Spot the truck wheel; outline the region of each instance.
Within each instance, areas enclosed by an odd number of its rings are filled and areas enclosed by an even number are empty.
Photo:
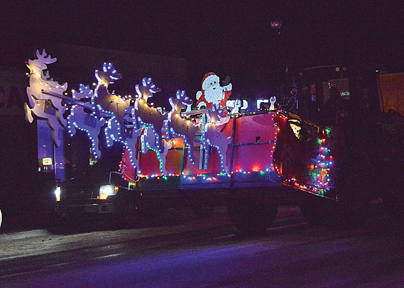
[[[77,229],[77,222],[72,221],[72,219],[66,215],[65,214],[61,214],[54,212],[51,216],[52,218],[47,229],[50,232],[54,234],[69,234],[73,232]]]
[[[130,197],[126,198],[126,202],[118,202],[116,207],[120,226],[124,228],[132,228],[136,227],[137,224],[138,226],[140,215],[140,201],[137,201],[137,199],[129,198]]]
[[[251,200],[234,198],[229,200],[227,206],[228,214],[233,223],[242,233],[249,234],[263,234],[266,229],[270,228],[276,218],[278,210],[278,205],[270,205],[263,203],[256,202]]]

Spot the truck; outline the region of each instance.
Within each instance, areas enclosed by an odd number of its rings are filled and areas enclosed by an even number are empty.
[[[67,144],[71,157],[64,170],[74,171],[80,177],[66,177],[65,181],[59,181],[55,191],[55,211],[60,223],[70,223],[71,217],[117,215],[125,221],[135,223],[140,215],[178,206],[191,205],[197,215],[206,216],[210,214],[214,205],[226,205],[229,216],[236,227],[244,233],[261,233],[270,227],[275,219],[280,205],[289,204],[298,205],[309,222],[344,227],[363,222],[369,214],[370,203],[380,200],[387,205],[394,218],[403,217],[401,181],[403,135],[402,131],[403,117],[399,111],[379,106],[392,96],[386,92],[385,75],[371,71],[360,73],[336,65],[302,70],[293,81],[290,97],[281,103],[276,103],[276,96],[264,101],[253,110],[247,108],[243,101],[230,101],[232,86],[227,78],[221,86],[219,77],[214,73],[207,73],[203,79],[201,91],[196,94],[196,109],[192,109],[193,101],[182,89],[168,99],[171,109],[155,107],[148,100],[160,91],[151,78],[144,78],[135,87],[136,95],[123,97],[109,91],[109,85],[123,77],[111,63],[104,63],[101,70],[95,70],[96,85],[94,89],[83,84],[70,96],[66,95],[67,85],[57,83],[44,72],[54,60],[44,52],[37,51],[37,59],[30,60],[28,65],[31,71],[25,109],[27,120],[31,122],[35,119],[47,120],[55,150]],[[90,168],[82,171],[77,163],[88,161],[84,155],[90,150]],[[83,150],[83,138],[90,139]]]
[[[151,78],[143,78],[141,83],[135,86],[136,95],[123,97],[109,91],[109,86],[122,77],[112,63],[105,63],[94,74],[97,82],[94,88],[81,84],[78,90],[67,91],[67,83],[61,84],[49,77],[48,65],[57,61],[44,51],[36,53],[37,58],[29,60],[27,65],[30,70],[25,113],[28,122],[36,121],[43,133],[37,136],[46,142],[38,147],[53,147],[50,151],[40,151],[40,170],[56,170],[55,215],[58,225],[74,225],[85,216],[120,219],[133,225],[140,215],[156,213],[168,209],[190,205],[196,214],[203,217],[210,214],[214,206],[226,204],[228,189],[267,189],[281,186],[280,178],[273,168],[272,157],[276,135],[274,118],[275,112],[267,110],[240,113],[240,109],[247,110],[246,101],[234,101],[231,109],[226,106],[232,87],[228,79],[221,86],[219,77],[214,73],[207,73],[203,80],[202,89],[197,94],[196,110],[189,109],[193,102],[183,89],[167,100],[172,108],[168,111],[160,107],[155,107],[147,101],[160,91]],[[271,207],[274,219],[278,207]]]

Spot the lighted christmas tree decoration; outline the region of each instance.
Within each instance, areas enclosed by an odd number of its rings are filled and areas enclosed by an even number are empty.
[[[313,184],[320,189],[327,189],[331,188],[331,179],[330,175],[332,171],[331,170],[333,167],[333,158],[327,142],[328,135],[330,131],[328,127],[327,130],[323,130],[322,137],[317,139],[317,143],[319,144],[318,153],[317,157],[314,159],[312,159],[312,164],[314,168],[311,173]]]
[[[67,82],[62,85],[50,78],[49,73],[47,70],[47,64],[55,63],[57,59],[52,57],[46,53],[44,48],[42,55],[37,49],[36,53],[37,59],[31,60],[30,58],[27,65],[30,70],[29,79],[29,85],[26,90],[29,101],[24,103],[25,115],[27,120],[31,123],[33,122],[33,115],[47,120],[48,124],[52,131],[52,135],[53,141],[56,147],[59,147],[61,141],[59,138],[59,129],[66,126],[66,119],[62,118],[67,107],[61,103],[64,98],[63,93],[67,90]]]

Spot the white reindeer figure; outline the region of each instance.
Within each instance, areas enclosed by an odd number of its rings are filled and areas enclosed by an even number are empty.
[[[192,163],[196,162],[195,161],[194,148],[194,142],[195,134],[199,131],[200,127],[195,125],[192,121],[181,118],[181,110],[185,108],[187,104],[192,104],[192,100],[186,96],[185,91],[178,90],[176,93],[176,97],[170,97],[169,102],[171,106],[171,110],[168,114],[167,125],[166,124],[167,138],[172,139],[178,137],[184,139],[184,142],[188,148],[188,156]]]
[[[116,118],[117,117],[113,117],[108,120],[108,125],[105,130],[106,142],[108,147],[111,147],[113,144],[113,142],[119,142],[125,145],[125,146],[128,151],[130,156],[130,160],[133,167],[138,167],[138,161],[136,157],[137,150],[136,145],[138,137],[142,134],[142,129],[137,129],[137,125],[130,125],[134,127],[126,126],[128,132],[126,134],[121,131],[121,125]],[[134,108],[130,105],[125,112],[125,121],[134,123]],[[122,135],[126,135],[123,139]]]
[[[228,146],[231,142],[231,137],[228,137],[223,133],[217,130],[216,125],[219,121],[219,116],[223,116],[218,107],[213,106],[211,110],[207,110],[207,122],[205,125],[205,129],[202,135],[202,145],[204,150],[208,153],[209,146],[212,146],[216,148],[221,159],[221,167],[223,172],[227,172],[228,169],[226,163],[227,158],[226,153]]]
[[[153,133],[156,135],[155,141],[155,145],[161,154],[164,152],[164,146],[162,142],[162,131],[164,123],[168,116],[168,113],[162,113],[161,109],[154,108],[149,106],[147,102],[149,97],[153,97],[153,94],[160,91],[153,82],[151,78],[142,78],[142,86],[137,84],[135,87],[138,97],[135,102],[135,109],[136,127],[142,127],[151,128]]]
[[[87,86],[80,84],[79,88],[79,92],[73,90],[72,93],[73,99],[76,100],[76,104],[73,105],[70,111],[70,114],[67,118],[67,123],[69,134],[72,136],[76,134],[76,129],[87,132],[87,134],[92,144],[91,148],[93,155],[97,158],[101,157],[101,153],[99,149],[99,143],[98,136],[100,132],[102,127],[105,123],[105,118],[98,118],[93,112],[91,104],[87,105],[83,102],[81,102],[81,99],[91,99],[93,96],[93,91]]]
[[[33,120],[33,115],[47,120],[48,124],[52,130],[52,135],[53,141],[56,147],[59,147],[61,142],[59,139],[59,124],[66,128],[66,121],[63,116],[67,106],[62,105],[63,95],[67,88],[67,83],[61,85],[49,77],[48,71],[44,72],[47,68],[47,64],[51,64],[56,62],[57,58],[52,58],[43,50],[42,55],[37,49],[36,53],[37,59],[31,60],[29,58],[27,66],[30,70],[29,81],[29,85],[26,90],[29,102],[24,104],[26,118],[31,124]],[[54,113],[47,111],[46,107],[52,107],[56,110]]]
[[[95,75],[98,81],[94,94],[92,98],[91,102],[94,106],[95,112],[98,117],[102,115],[111,117],[115,117],[119,124],[123,130],[124,124],[124,119],[125,111],[130,105],[130,100],[125,101],[118,95],[109,92],[108,89],[109,85],[114,83],[114,81],[122,78],[121,74],[117,72],[112,63],[104,63],[102,70],[96,70]],[[120,137],[124,140],[125,139],[125,135],[123,133]]]

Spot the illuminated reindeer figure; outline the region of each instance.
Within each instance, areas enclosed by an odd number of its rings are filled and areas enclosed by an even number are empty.
[[[221,159],[221,166],[223,172],[227,172],[228,169],[226,165],[226,153],[228,146],[231,142],[231,137],[228,137],[223,133],[217,130],[216,125],[219,121],[219,118],[225,116],[220,110],[219,106],[213,106],[211,110],[207,110],[207,123],[205,124],[205,128],[202,135],[202,145],[204,150],[208,153],[209,147],[212,146],[216,148]]]
[[[124,129],[127,128],[127,132],[123,140],[122,134],[125,134],[121,132],[121,125],[115,117],[108,120],[108,125],[105,130],[106,142],[108,147],[112,147],[113,141],[119,142],[125,145],[126,150],[128,150],[131,163],[133,167],[138,167],[138,161],[136,158],[137,148],[136,150],[136,145],[138,137],[142,134],[142,129],[137,129],[137,125],[128,125],[124,126]],[[134,114],[135,109],[130,105],[125,111],[125,115],[124,120],[130,123],[135,123]]]
[[[141,153],[146,154],[148,150],[151,150],[156,152],[158,160],[159,160],[160,164],[160,171],[162,175],[163,176],[167,176],[167,171],[165,170],[166,158],[168,151],[172,146],[172,142],[171,141],[163,140],[164,152],[159,152],[157,147],[155,143],[156,143],[156,136],[153,132],[151,128],[146,128],[142,136],[141,137]]]
[[[164,123],[168,116],[167,113],[162,113],[160,109],[154,108],[149,106],[147,102],[149,97],[153,97],[153,94],[160,91],[153,82],[151,78],[142,78],[142,85],[137,84],[135,87],[138,96],[135,102],[135,109],[136,127],[144,127],[151,128],[153,133],[156,135],[155,140],[155,145],[157,149],[160,153],[164,153],[164,146],[162,142],[162,131]]]
[[[99,118],[93,113],[91,104],[86,105],[86,103],[81,101],[82,98],[88,99],[93,97],[93,91],[87,86],[80,84],[79,93],[73,90],[72,93],[73,99],[76,100],[70,111],[70,114],[67,118],[67,127],[70,135],[73,136],[76,134],[76,129],[87,132],[87,134],[92,144],[91,148],[93,155],[97,158],[101,157],[101,153],[99,149],[99,145],[98,136],[102,127],[106,123],[104,118]]]
[[[51,64],[56,62],[57,58],[52,58],[43,50],[42,55],[37,49],[36,53],[37,59],[31,60],[29,58],[27,66],[30,70],[29,81],[29,85],[26,89],[29,102],[24,104],[26,118],[31,124],[33,120],[33,115],[47,120],[48,124],[52,130],[52,137],[54,143],[58,148],[61,142],[58,137],[59,135],[59,124],[66,128],[66,121],[63,117],[66,107],[62,104],[63,94],[67,88],[67,83],[61,85],[49,77],[48,71],[44,72],[47,68],[47,64]],[[55,113],[46,109],[47,107],[56,109]]]
[[[124,101],[119,95],[111,94],[108,89],[109,84],[113,84],[115,80],[118,80],[122,78],[122,75],[116,71],[112,63],[104,63],[101,71],[99,70],[95,70],[95,75],[98,81],[94,94],[92,98],[91,102],[95,110],[95,114],[99,117],[102,116],[111,117],[115,117],[121,128],[119,129],[123,129],[124,125],[124,119],[125,111],[130,105],[130,100]],[[122,132],[121,136],[124,141],[125,135]]]
[[[170,139],[178,137],[183,138],[185,144],[188,148],[188,155],[192,163],[196,162],[195,161],[194,150],[194,141],[195,135],[199,130],[199,126],[194,125],[192,121],[181,118],[181,110],[187,107],[186,105],[192,104],[192,100],[186,96],[185,91],[178,90],[176,93],[176,97],[170,97],[169,100],[172,109],[168,114],[168,118],[166,130],[167,132],[167,138]]]

